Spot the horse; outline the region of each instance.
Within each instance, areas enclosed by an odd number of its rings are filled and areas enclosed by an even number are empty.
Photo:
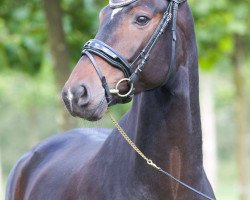
[[[183,0],[110,0],[109,5],[103,8],[99,15],[100,25],[95,39],[89,41],[84,45],[81,57],[71,74],[62,91],[62,97],[68,110],[73,116],[83,118],[90,121],[100,120],[111,106],[133,100],[131,109],[124,115],[115,129],[75,129],[51,137],[37,145],[22,157],[13,168],[8,178],[6,200],[135,200],[183,200],[193,200],[216,199],[203,167],[202,148],[202,134],[200,118],[199,97],[199,84],[197,54],[193,17],[187,1]],[[130,139],[129,145],[119,133],[124,131]],[[145,155],[147,162],[140,156]]]

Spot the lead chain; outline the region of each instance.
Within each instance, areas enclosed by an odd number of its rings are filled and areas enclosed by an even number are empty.
[[[115,126],[117,128],[119,132],[131,147],[146,161],[148,165],[149,165],[154,168],[158,170],[162,169],[156,165],[151,159],[147,158],[135,144],[129,137],[118,123],[111,113],[109,109],[108,112],[108,113],[111,120]]]

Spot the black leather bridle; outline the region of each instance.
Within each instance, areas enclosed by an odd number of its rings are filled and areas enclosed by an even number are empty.
[[[134,86],[139,77],[140,72],[143,70],[153,48],[171,20],[172,20],[172,49],[170,65],[167,74],[166,81],[168,80],[171,74],[173,67],[175,66],[176,58],[175,51],[176,53],[176,29],[177,13],[179,4],[186,0],[171,0],[158,26],[154,32],[146,45],[140,53],[135,59],[132,63],[130,63],[120,55],[113,48],[101,41],[96,39],[92,39],[87,42],[84,46],[82,52],[82,56],[85,55],[89,58],[95,69],[102,83],[102,85],[105,91],[105,96],[108,104],[112,106],[112,95],[116,95],[120,97],[119,103],[125,103],[130,102],[134,94]],[[118,82],[115,89],[110,89],[108,85],[105,77],[101,71],[95,60],[92,55],[93,54],[99,56],[113,66],[124,72],[125,78]],[[129,92],[126,94],[120,94],[119,89],[119,85],[123,82],[127,82],[130,88]],[[136,64],[138,64],[133,72],[132,70]]]

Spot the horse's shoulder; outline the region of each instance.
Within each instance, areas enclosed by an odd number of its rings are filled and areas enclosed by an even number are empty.
[[[77,153],[71,151],[89,151],[96,148],[96,146],[101,146],[108,136],[111,131],[108,129],[91,129],[87,128],[85,129],[75,129],[60,133],[50,137],[41,142],[24,155],[18,162],[24,162],[24,160],[28,161],[32,161],[32,163],[37,160],[54,158],[54,155],[58,156],[57,153],[61,154],[68,153],[72,152],[73,155]]]
[[[34,163],[36,161],[41,161],[45,159],[48,161],[53,158],[54,159],[59,156],[56,154],[61,154],[72,153],[70,156],[77,155],[77,152],[87,152],[93,150],[98,146],[101,146],[108,136],[111,131],[110,129],[93,129],[87,128],[85,129],[75,129],[60,133],[50,137],[41,142],[21,157],[17,163],[24,164],[28,162]]]
[[[68,174],[64,174],[69,176],[82,167],[99,150],[111,131],[110,129],[74,129],[53,136],[46,139],[34,147],[20,158],[15,165],[12,170],[8,178],[7,195],[10,195],[19,192],[23,192],[21,188],[33,181],[31,179],[35,173],[38,180],[46,176],[43,174],[48,174],[60,177],[60,168],[62,165],[65,171],[65,168]],[[5,198],[8,199],[12,199],[11,197]],[[12,190],[15,188],[15,192]],[[17,191],[19,187],[19,191]]]
[[[102,143],[106,140],[108,136],[111,131],[110,129],[98,129],[86,128],[84,129],[75,129],[64,132],[51,137],[43,141],[32,149],[31,148],[31,152],[35,153],[40,152],[45,152],[49,153],[53,151],[60,150],[67,150],[67,148],[71,148],[78,147],[79,145],[83,148],[86,146],[94,145],[97,144]]]

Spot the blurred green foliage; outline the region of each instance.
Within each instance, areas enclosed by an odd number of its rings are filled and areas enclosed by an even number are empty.
[[[6,177],[14,163],[22,154],[42,139],[58,132],[58,125],[56,100],[59,96],[54,84],[51,55],[49,53],[48,34],[41,0],[26,1],[0,0],[0,111],[0,151],[2,157],[4,177]],[[235,145],[235,126],[233,122],[234,112],[234,89],[232,71],[232,55],[234,51],[234,37],[236,33],[244,38],[246,49],[250,47],[250,0],[243,0],[238,2],[230,0],[203,1],[189,0],[193,13],[196,26],[196,32],[199,51],[199,61],[201,68],[215,74],[216,80],[215,94],[219,150],[219,157],[221,161],[219,192],[229,195],[221,199],[234,200],[236,195],[232,195],[234,184],[226,184],[235,181],[235,156],[232,150]],[[72,68],[78,60],[82,46],[87,40],[95,35],[98,25],[98,11],[108,2],[101,0],[62,0],[61,4],[64,12],[63,20],[64,28],[69,49]],[[78,126],[111,126],[107,119],[93,124],[78,119]],[[113,108],[118,119],[130,106],[126,105]],[[246,86],[247,97],[250,105],[250,79],[247,79]],[[249,66],[250,62],[249,52],[246,51],[248,59],[243,65]],[[248,66],[244,72],[246,77],[250,77],[250,70]],[[229,172],[224,170],[224,167],[230,165]],[[231,177],[226,176],[231,173]],[[248,122],[250,118],[248,114]]]
[[[43,60],[45,60],[48,50],[47,31],[45,17],[42,8],[42,1],[37,0],[31,1],[27,1],[1,0],[0,15],[0,70],[8,69],[17,70],[21,72],[25,72],[31,75],[34,75],[40,72]],[[72,65],[79,58],[81,46],[91,37],[95,35],[98,22],[97,20],[97,13],[106,1],[99,1],[93,2],[90,8],[89,1],[75,0],[77,1],[68,0],[61,1],[64,12],[63,22],[71,57]]]
[[[44,53],[44,44],[46,40],[46,34],[45,36],[46,28],[44,22],[44,18],[43,14],[41,10],[41,2],[36,0],[28,2],[26,1],[15,1],[11,0],[9,1],[1,0],[0,3],[1,4],[0,11],[0,51],[0,71],[7,68],[15,70],[24,71],[33,74],[37,73],[41,67],[42,57]]]
[[[210,70],[216,67],[224,67],[223,70],[227,70],[230,65],[230,61],[234,48],[234,36],[237,34],[244,38],[245,43],[246,41],[246,46],[250,47],[250,34],[249,32],[250,24],[249,20],[250,16],[250,0],[245,0],[236,2],[232,0],[203,1],[194,0],[188,0],[191,5],[195,22],[197,38],[199,53],[199,61],[201,68],[206,70]]]

